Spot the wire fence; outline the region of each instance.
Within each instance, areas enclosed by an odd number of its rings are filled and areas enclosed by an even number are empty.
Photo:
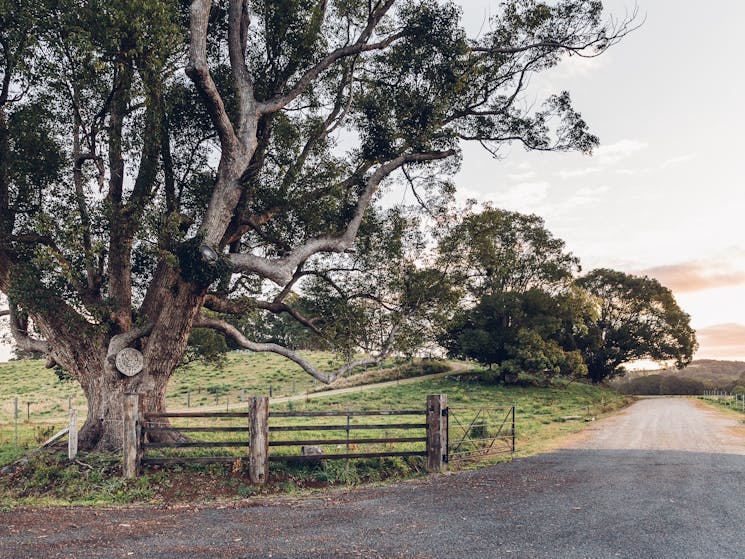
[[[80,394],[75,393],[62,397],[36,397],[32,395],[24,395],[0,401],[0,447],[7,446],[33,449],[68,424],[70,408],[78,409],[80,426],[85,422],[87,405],[85,398]],[[171,411],[215,412],[220,411],[246,411],[250,397],[258,393],[254,388],[224,389],[208,387],[170,392],[167,398],[167,408]],[[531,402],[523,402],[515,408],[518,419],[536,418],[545,422],[590,421],[605,411],[605,401],[595,402],[579,407],[575,403],[567,407],[556,397],[537,398]],[[274,403],[281,401],[282,397],[293,397],[302,399],[312,394],[313,386],[289,381],[281,383],[270,383],[264,394],[273,396]],[[745,412],[745,395],[730,394],[719,391],[709,391],[701,397],[716,401],[723,405]],[[491,437],[492,426],[473,425],[474,430],[487,430],[483,438]],[[187,419],[181,427],[198,426],[198,422]],[[474,418],[459,418],[462,421],[472,422]],[[476,437],[469,429],[468,434],[470,438]]]
[[[731,393],[720,390],[705,390],[703,395],[699,397],[704,400],[712,401],[719,404],[740,412],[745,413],[745,394]]]
[[[69,418],[69,410],[79,407],[80,401],[76,398],[70,396],[66,398],[49,398],[39,401],[30,398],[16,397],[8,401],[3,402],[0,408],[0,445],[11,445],[22,448],[29,448],[37,446],[68,424]]]

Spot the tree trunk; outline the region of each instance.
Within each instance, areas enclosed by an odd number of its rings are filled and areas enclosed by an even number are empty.
[[[87,350],[81,348],[84,344],[79,344],[75,353],[68,353],[64,344],[53,344],[52,356],[73,373],[82,386],[87,402],[87,417],[79,435],[79,447],[84,450],[120,451],[123,440],[123,417],[125,394],[135,393],[141,395],[142,409],[145,413],[161,413],[166,411],[166,390],[168,381],[173,369],[144,370],[132,377],[128,377],[105,365],[106,348],[103,344],[97,348],[89,346]],[[152,439],[159,441],[171,441],[183,438],[174,433],[162,433]],[[152,423],[159,427],[169,427],[167,420],[158,420]]]
[[[87,377],[83,384],[84,392],[88,402],[87,418],[80,433],[80,447],[87,450],[116,451],[121,450],[123,439],[123,424],[124,402],[126,394],[136,393],[140,395],[141,410],[147,413],[162,413],[166,411],[166,391],[169,375],[157,374],[144,370],[133,377],[128,377],[117,372],[109,374],[103,366],[103,362],[89,364],[85,369]],[[150,439],[159,442],[181,439],[175,432],[160,434]],[[169,422],[163,418],[150,422],[150,426],[169,427]]]
[[[204,290],[185,282],[173,268],[161,264],[143,306],[143,317],[154,325],[149,336],[139,340],[132,345],[143,352],[144,370],[132,377],[127,377],[106,361],[110,336],[103,335],[93,327],[79,321],[66,320],[61,316],[33,316],[45,339],[50,342],[51,355],[55,361],[72,373],[81,385],[88,402],[87,418],[80,433],[79,444],[82,450],[120,451],[123,440],[123,410],[125,394],[138,393],[143,401],[142,410],[146,413],[162,413],[166,411],[166,388],[171,375],[180,362],[186,347],[192,323],[203,302]],[[162,442],[184,439],[175,432],[166,432],[151,438],[155,441]],[[169,427],[167,420],[159,420],[154,423],[157,427]]]

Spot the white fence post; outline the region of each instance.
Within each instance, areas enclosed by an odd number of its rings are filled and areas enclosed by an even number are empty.
[[[69,409],[69,416],[68,439],[68,459],[71,461],[76,458],[78,451],[78,417],[76,409]]]

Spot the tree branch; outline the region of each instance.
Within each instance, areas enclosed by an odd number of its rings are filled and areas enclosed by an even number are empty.
[[[320,252],[342,252],[352,249],[356,236],[364,215],[381,181],[397,169],[406,163],[439,160],[455,155],[456,151],[451,149],[446,151],[408,154],[402,155],[380,166],[366,181],[366,188],[359,198],[354,215],[350,220],[344,233],[338,236],[325,236],[310,240],[284,257],[275,259],[264,258],[253,254],[230,254],[230,259],[236,271],[247,273],[255,273],[274,282],[278,285],[282,286],[291,281],[296,268],[313,255]]]
[[[212,77],[207,64],[206,42],[211,4],[211,0],[193,0],[191,7],[190,41],[189,52],[189,63],[186,69],[186,73],[195,85],[205,103],[211,119],[218,133],[223,150],[223,157],[234,154],[238,150],[239,142],[229,118],[222,98]]]
[[[387,0],[371,13],[366,26],[355,43],[337,49],[329,53],[314,66],[307,71],[287,93],[264,102],[258,104],[258,109],[261,114],[265,114],[278,111],[286,106],[303,93],[310,84],[324,71],[340,59],[371,51],[384,49],[397,40],[404,36],[405,32],[398,32],[376,43],[367,43],[379,22],[397,0]]]
[[[217,330],[230,337],[240,346],[253,352],[270,352],[279,354],[291,360],[316,379],[325,384],[329,384],[341,377],[353,369],[361,366],[377,364],[392,352],[393,331],[389,337],[391,344],[387,347],[378,356],[360,359],[347,364],[335,371],[327,373],[317,369],[299,353],[274,343],[260,343],[249,340],[235,327],[229,323],[202,315],[198,315],[193,323],[195,327],[211,328]]]
[[[229,12],[228,43],[230,61],[234,82],[234,89],[238,101],[239,113],[238,129],[237,133],[243,144],[248,144],[249,135],[255,128],[256,114],[253,82],[246,65],[245,54],[247,42],[247,32],[250,21],[248,6],[248,0],[230,0]]]
[[[203,306],[208,309],[217,312],[231,314],[242,314],[254,308],[266,310],[275,314],[285,313],[288,314],[299,323],[308,328],[318,335],[323,337],[323,333],[315,325],[313,319],[309,319],[301,314],[295,309],[280,301],[273,301],[271,302],[247,298],[240,301],[221,298],[213,294],[208,294],[205,299]]]
[[[109,342],[106,361],[107,365],[113,368],[115,367],[115,361],[117,353],[127,347],[135,341],[150,334],[154,328],[154,323],[150,323],[141,327],[133,328],[126,332],[113,336]]]
[[[631,15],[626,17],[622,22],[611,21],[608,28],[604,27],[593,36],[591,36],[583,42],[572,42],[577,40],[577,35],[582,36],[583,26],[568,30],[564,36],[553,39],[546,39],[523,45],[513,46],[475,46],[471,48],[472,52],[483,53],[491,55],[500,54],[518,54],[536,49],[563,50],[571,54],[587,58],[598,56],[617,43],[627,35],[640,27],[644,22],[632,26],[638,15],[638,7],[636,7]],[[588,54],[586,50],[594,48],[594,51]]]
[[[11,334],[18,347],[25,351],[42,353],[46,355],[49,351],[49,346],[46,341],[34,338],[28,334],[27,328],[18,314],[18,310],[16,305],[11,303],[8,311],[4,311],[10,316],[10,326]]]

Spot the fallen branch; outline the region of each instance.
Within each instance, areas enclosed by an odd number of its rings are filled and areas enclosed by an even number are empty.
[[[60,439],[69,432],[69,427],[65,427],[35,449],[24,457],[4,467],[0,471],[3,474],[12,472],[22,465],[27,464],[32,457],[40,453],[46,448]]]

